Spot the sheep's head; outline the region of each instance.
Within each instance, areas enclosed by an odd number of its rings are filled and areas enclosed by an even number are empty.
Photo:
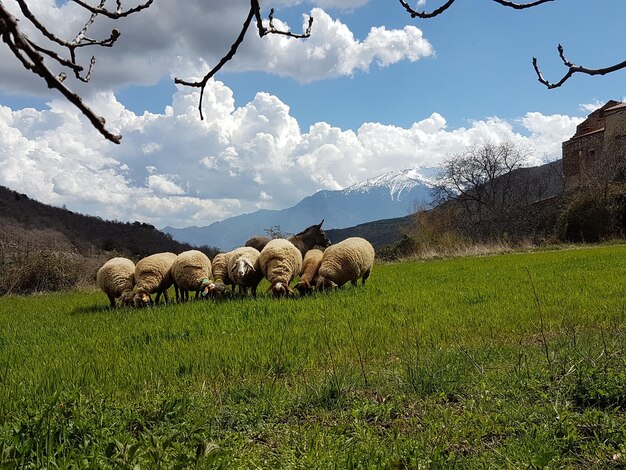
[[[240,280],[244,278],[250,273],[255,271],[254,266],[250,260],[244,257],[237,259],[231,268],[231,277],[234,279],[238,279]]]
[[[200,289],[200,295],[202,299],[206,299],[209,295],[210,291],[215,285],[214,283],[207,278],[203,278],[201,281]]]
[[[135,292],[133,299],[134,306],[138,308],[146,307],[152,304],[152,300],[148,292],[142,289]]]
[[[318,276],[317,280],[316,285],[317,290],[321,291],[325,291],[334,289],[338,287],[338,285],[333,281],[323,276]]]
[[[311,284],[308,280],[304,280],[299,282],[298,282],[295,287],[302,296],[312,294],[313,290],[313,286]]]
[[[206,292],[207,292],[206,296],[211,298],[218,299],[223,299],[226,295],[227,292],[225,283],[220,279],[218,279],[214,282],[210,282],[206,287]]]
[[[277,282],[271,286],[270,289],[272,293],[275,298],[279,298],[286,297],[293,294],[294,291],[286,284],[281,282]]]
[[[134,298],[135,294],[133,291],[129,290],[122,293],[116,300],[116,305],[119,307],[132,307],[134,303]]]

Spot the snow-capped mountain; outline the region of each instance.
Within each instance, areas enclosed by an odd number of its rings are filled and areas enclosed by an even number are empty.
[[[254,235],[265,235],[265,229],[278,225],[283,232],[296,233],[307,227],[324,219],[324,228],[328,229],[349,227],[376,220],[405,216],[414,211],[416,206],[431,203],[429,176],[433,174],[432,169],[411,168],[406,170],[390,172],[353,185],[341,190],[323,190],[305,198],[294,206],[280,210],[262,210],[229,218],[203,227],[189,227],[181,229],[166,227],[162,230],[172,235],[174,239],[197,245],[215,246],[223,250],[230,250],[235,247],[243,245],[247,239]]]
[[[342,192],[347,195],[357,192],[365,193],[379,188],[383,188],[388,191],[392,200],[397,201],[401,201],[418,185],[429,187],[432,185],[433,181],[419,172],[424,170],[417,168],[412,168],[400,171],[394,171],[357,183],[346,188]]]

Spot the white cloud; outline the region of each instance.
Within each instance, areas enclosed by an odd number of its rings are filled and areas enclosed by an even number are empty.
[[[181,195],[185,193],[183,189],[164,175],[151,174],[147,180],[147,186],[153,193],[161,195]]]
[[[227,53],[240,30],[249,8],[245,1],[227,2],[215,0],[186,0],[183,8],[178,2],[156,2],[148,9],[115,22],[99,17],[89,30],[89,37],[106,38],[114,26],[123,33],[113,48],[97,48],[79,53],[79,58],[86,67],[91,53],[95,54],[97,60],[92,79],[88,87],[69,76],[66,83],[83,96],[97,91],[115,89],[132,84],[145,85],[153,84],[165,76],[177,76],[183,78],[203,76],[217,61]],[[309,13],[314,16],[314,29],[310,38],[301,40],[279,35],[270,35],[260,38],[252,25],[246,39],[226,68],[231,71],[263,71],[306,82],[353,74],[358,71],[365,71],[374,63],[384,67],[403,60],[414,61],[432,54],[432,47],[418,28],[411,26],[396,30],[374,27],[363,41],[357,40],[346,24],[332,18],[323,8],[313,8],[310,12],[302,11],[302,25],[292,25],[294,32],[300,32],[300,27],[306,27]],[[66,2],[59,6],[52,0],[38,0],[28,3],[44,24],[64,38],[72,39],[86,21],[85,11],[73,2]],[[49,94],[42,81],[22,68],[7,47],[0,47],[0,85],[5,92],[16,93],[28,91],[38,94]],[[338,1],[328,0],[316,2],[320,6],[355,8],[366,4],[365,0]],[[281,29],[290,29],[277,18],[274,24]],[[10,2],[13,13],[20,17],[19,8]],[[28,31],[28,20],[20,22]],[[34,31],[30,35],[35,38],[41,36]]]
[[[109,126],[124,134],[122,144],[117,146],[104,140],[70,104],[54,100],[44,112],[31,109],[15,110],[0,106],[0,183],[42,201],[110,219],[144,221],[159,226],[205,225],[213,221],[259,208],[284,208],[321,189],[338,189],[389,171],[418,166],[437,166],[446,155],[455,153],[471,142],[512,140],[534,148],[535,163],[560,157],[561,142],[571,137],[580,118],[530,112],[513,123],[494,117],[471,122],[464,128],[448,129],[444,116],[434,112],[407,128],[366,122],[356,131],[340,129],[324,122],[316,123],[303,133],[286,104],[270,94],[258,93],[252,101],[236,109],[231,90],[222,83],[211,81],[207,87],[204,104],[207,118],[200,122],[197,112],[198,93],[182,90],[173,96],[171,105],[161,114],[145,113],[139,116],[123,107],[112,93],[100,93],[94,99],[105,113]],[[514,131],[513,124],[523,127],[522,133]]]

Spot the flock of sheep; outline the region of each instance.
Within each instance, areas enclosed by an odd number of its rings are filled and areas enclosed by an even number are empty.
[[[219,253],[211,260],[203,253],[197,250],[190,250],[177,255],[169,252],[153,254],[142,259],[135,265],[130,259],[118,257],[108,260],[97,272],[96,281],[98,287],[103,290],[109,299],[111,307],[120,306],[144,307],[152,304],[151,294],[156,294],[154,302],[158,304],[162,295],[166,304],[168,300],[167,290],[173,285],[176,293],[176,301],[189,299],[189,291],[195,292],[195,298],[225,298],[229,284],[233,295],[237,286],[241,295],[246,295],[249,289],[256,298],[257,288],[263,277],[268,280],[272,294],[278,298],[295,293],[290,285],[297,276],[299,280],[295,287],[301,295],[309,294],[315,289],[322,291],[341,286],[350,281],[354,286],[361,277],[363,285],[372,271],[375,254],[373,247],[367,240],[354,236],[332,246],[321,228],[323,221],[319,224],[313,225],[288,239],[270,239],[263,237],[252,237],[244,246],[225,253]]]

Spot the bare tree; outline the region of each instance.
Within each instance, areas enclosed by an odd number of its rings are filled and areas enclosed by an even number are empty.
[[[545,79],[539,67],[537,58],[533,57],[532,62],[538,81],[550,89],[556,88],[561,86],[576,73],[580,73],[588,75],[603,75],[614,72],[621,69],[626,68],[626,60],[606,67],[598,68],[591,68],[577,65],[566,58],[563,46],[560,43],[557,47],[558,53],[567,70],[561,79],[555,82],[551,82]],[[440,15],[453,5],[456,0],[448,0],[440,7],[430,12],[422,11],[418,11],[412,8],[406,0],[399,0],[404,9],[409,13],[412,18],[428,19]],[[500,5],[518,10],[532,8],[555,0],[537,0],[526,3],[519,3],[507,0],[491,0]]]
[[[106,7],[109,0],[99,0],[96,6],[91,5],[82,0],[70,0],[85,10],[89,16],[83,27],[73,39],[64,39],[54,33],[30,10],[27,0],[16,0],[26,21],[42,35],[35,40],[27,35],[22,24],[4,5],[4,1],[0,0],[0,35],[3,41],[16,57],[24,68],[41,77],[49,88],[57,90],[83,113],[95,128],[107,139],[115,143],[120,143],[122,137],[106,130],[104,118],[97,115],[91,108],[84,104],[80,96],[69,89],[65,84],[68,72],[81,82],[89,82],[96,60],[93,55],[85,72],[85,66],[78,63],[76,53],[77,49],[90,46],[112,47],[122,33],[117,29],[113,29],[109,37],[104,39],[93,39],[87,36],[88,31],[99,15],[114,20],[122,18],[149,8],[155,0],[148,0],[132,8],[124,9],[121,0],[115,0],[115,8],[110,9]],[[208,80],[212,77],[229,61],[233,58],[244,38],[253,19],[256,19],[258,33],[260,37],[270,34],[280,34],[296,38],[309,37],[313,19],[309,18],[308,27],[304,33],[297,34],[277,29],[273,23],[274,10],[270,10],[268,26],[264,26],[262,21],[259,0],[250,0],[250,9],[241,31],[229,51],[203,79],[197,82],[176,79],[176,83],[200,88],[200,117],[203,118],[201,109],[203,93]],[[52,67],[59,67],[64,71],[54,72]]]
[[[432,190],[435,203],[440,204],[451,202],[460,209],[458,222],[460,230],[470,236],[490,236],[505,232],[519,233],[522,226],[529,224],[530,206],[546,197],[561,193],[562,181],[550,167],[546,167],[545,171],[535,172],[521,169],[527,165],[530,152],[525,148],[508,141],[498,144],[488,143],[470,145],[460,153],[450,156],[444,161],[440,175]]]

